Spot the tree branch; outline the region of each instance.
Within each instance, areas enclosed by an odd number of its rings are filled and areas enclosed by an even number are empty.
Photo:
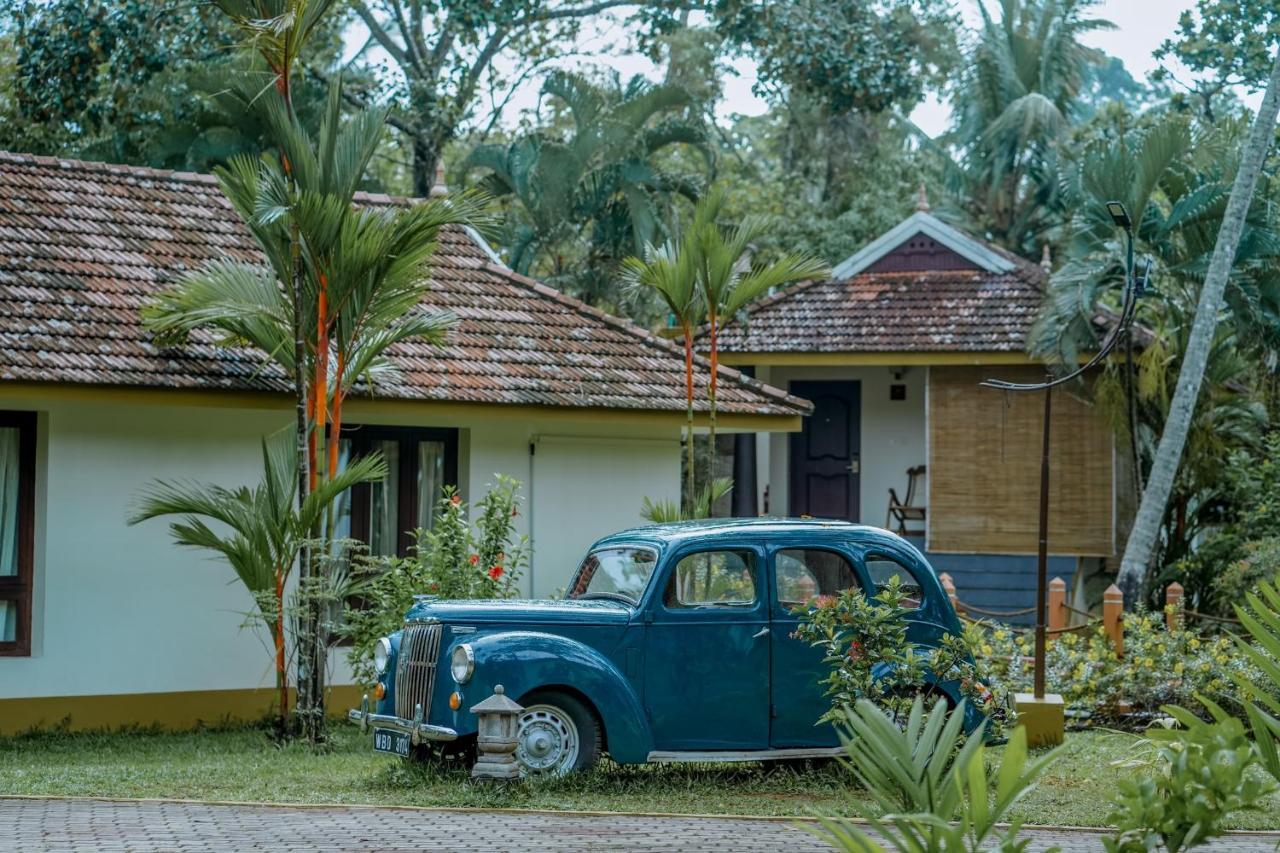
[[[353,7],[359,17],[369,30],[373,38],[402,66],[414,67],[414,59],[404,48],[397,44],[391,36],[376,18],[363,0],[355,0]]]

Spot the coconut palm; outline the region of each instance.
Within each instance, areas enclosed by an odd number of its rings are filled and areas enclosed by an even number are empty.
[[[697,284],[706,313],[709,360],[709,442],[713,455],[715,450],[718,374],[718,337],[721,321],[730,322],[750,304],[777,287],[797,281],[828,276],[829,268],[825,262],[802,253],[787,254],[769,263],[754,263],[751,256],[753,244],[769,231],[770,219],[750,215],[734,226],[725,226],[718,222],[725,200],[723,189],[713,188],[697,205],[692,226],[697,268]]]
[[[949,141],[961,151],[960,164],[950,172],[950,183],[969,222],[1007,248],[1030,255],[1039,251],[1042,235],[1058,222],[1064,205],[1056,190],[1061,155],[1059,143],[1077,110],[1088,67],[1103,61],[1104,53],[1081,44],[1081,38],[1093,31],[1114,28],[1110,22],[1087,16],[1097,0],[1000,0],[1000,19],[995,21],[985,3],[979,3],[982,20],[979,36],[953,99],[957,116]]]
[[[1188,435],[1223,304],[1228,281],[1243,234],[1263,161],[1273,142],[1280,103],[1280,56],[1278,52],[1264,97],[1243,150],[1204,281],[1169,414],[1123,556],[1117,581],[1130,603],[1138,600],[1154,553],[1160,523],[1171,493]]]
[[[481,186],[494,197],[510,199],[520,214],[511,218],[506,243],[509,264],[520,274],[535,273],[594,304],[609,303],[618,263],[624,256],[643,253],[647,245],[665,241],[665,210],[674,195],[694,200],[701,180],[673,170],[670,157],[658,157],[680,143],[694,148],[709,166],[712,152],[701,126],[682,117],[692,100],[688,92],[674,85],[653,85],[637,75],[624,85],[616,77],[602,84],[573,73],[557,71],[547,77],[541,93],[564,105],[572,127],[562,139],[552,128],[543,128],[506,145],[484,144],[473,149],[462,165],[463,171],[486,170]]]
[[[263,624],[270,627],[278,700],[280,734],[288,730],[288,684],[284,594],[291,570],[312,528],[341,493],[355,484],[379,480],[386,475],[386,465],[377,454],[362,457],[309,493],[299,507],[296,503],[297,459],[289,433],[283,432],[262,441],[263,479],[254,487],[231,488],[184,481],[156,481],[140,496],[138,506],[127,519],[130,526],[159,516],[182,516],[169,527],[176,544],[215,551],[227,562],[253,597]]]

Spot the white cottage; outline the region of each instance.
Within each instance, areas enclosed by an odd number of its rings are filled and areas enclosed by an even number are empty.
[[[156,723],[175,726],[264,713],[271,702],[271,670],[257,637],[239,628],[252,603],[226,567],[173,545],[163,522],[127,527],[124,517],[139,491],[154,478],[188,478],[234,486],[258,481],[260,438],[291,423],[291,398],[285,377],[258,352],[219,349],[205,337],[179,349],[157,349],[139,323],[143,301],[188,270],[216,257],[255,258],[256,248],[209,176],[0,153],[0,734],[68,721],[73,728]],[[382,553],[405,550],[405,532],[420,524],[441,485],[455,482],[465,497],[479,496],[497,472],[523,480],[526,509],[520,522],[534,549],[524,591],[542,596],[564,585],[585,546],[605,533],[637,523],[642,497],[674,498],[680,483],[680,433],[684,417],[682,356],[673,344],[507,269],[475,234],[453,229],[443,234],[430,302],[455,312],[460,321],[446,346],[404,345],[393,351],[399,377],[346,406],[346,423],[353,446],[377,446],[395,461],[387,480],[353,496],[352,531]],[[727,430],[796,431],[809,404],[724,367],[721,377],[720,425]],[[344,666],[337,664],[335,708],[355,699]],[[366,196],[367,204],[410,204],[410,200]]]

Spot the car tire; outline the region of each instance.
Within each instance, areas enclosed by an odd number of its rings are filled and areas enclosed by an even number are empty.
[[[595,711],[574,695],[554,690],[540,690],[526,695],[519,702],[524,708],[517,721],[517,740],[516,759],[526,777],[555,776],[587,770],[597,762],[603,750],[603,729]]]

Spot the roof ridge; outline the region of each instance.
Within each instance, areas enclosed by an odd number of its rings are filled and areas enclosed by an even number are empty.
[[[0,150],[0,163],[11,163],[16,165],[37,166],[66,170],[74,170],[167,180],[188,183],[218,185],[216,176],[204,173],[185,171],[160,169],[152,167],[113,163],[47,155],[41,155]]]
[[[22,166],[39,166],[58,169],[101,173],[215,186],[219,184],[218,177],[211,173],[164,169],[155,167],[113,163],[102,161],[16,152],[0,150],[0,163],[9,163]],[[424,198],[379,192],[357,191],[352,200],[381,204],[407,205],[425,201]]]
[[[502,276],[541,295],[554,299],[577,313],[603,321],[607,325],[631,335],[648,344],[657,346],[683,358],[683,348],[672,341],[648,330],[631,320],[613,315],[530,277],[519,273],[500,264],[489,262],[484,265],[485,270]],[[807,412],[812,408],[800,398],[751,377],[728,365],[718,364],[719,373],[758,393],[783,402]],[[709,359],[695,352],[694,361],[705,368],[710,368]]]

